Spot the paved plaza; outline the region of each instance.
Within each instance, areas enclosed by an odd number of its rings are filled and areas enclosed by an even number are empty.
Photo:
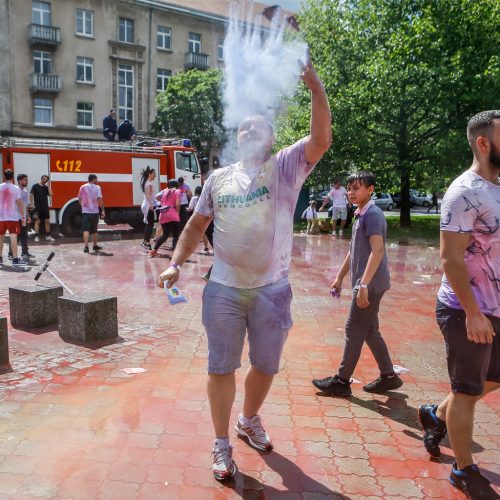
[[[213,258],[196,253],[182,269],[180,285],[190,302],[170,306],[163,291],[156,287],[156,277],[168,264],[169,250],[163,250],[160,258],[148,259],[135,240],[106,241],[104,255],[83,254],[81,243],[33,246],[30,250],[40,256],[57,251],[50,267],[74,292],[118,296],[119,341],[111,345],[85,347],[62,342],[55,327],[23,332],[9,326],[11,372],[0,375],[0,499],[9,499],[218,499],[407,499],[419,498],[464,499],[447,481],[453,459],[446,439],[440,461],[431,461],[422,444],[416,409],[423,402],[439,402],[449,389],[444,344],[432,314],[441,275],[438,248],[394,245],[387,247],[393,287],[381,303],[381,328],[395,363],[409,369],[401,389],[385,396],[363,393],[361,385],[379,376],[374,361],[366,348],[354,376],[353,395],[349,400],[322,396],[311,384],[311,379],[335,374],[343,348],[343,329],[349,307],[349,290],[340,302],[328,295],[329,286],[348,248],[348,242],[321,236],[295,235],[291,271],[294,326],[289,335],[280,370],[262,411],[264,425],[274,441],[275,451],[261,455],[236,436],[231,436],[238,472],[233,481],[220,485],[211,476],[212,427],[205,391],[207,344],[201,323],[202,276],[208,269]],[[492,483],[500,486],[500,394],[493,394],[477,406],[473,452],[478,463]],[[8,286],[31,284],[35,272],[13,272],[4,266],[0,273],[0,315],[9,317]],[[235,420],[242,402],[242,381],[248,362],[245,350],[242,369],[237,372],[237,394],[233,414]],[[126,374],[125,368],[144,368],[144,373]],[[57,284],[45,273],[40,283]]]

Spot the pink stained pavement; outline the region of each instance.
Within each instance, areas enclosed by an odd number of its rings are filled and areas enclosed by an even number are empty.
[[[119,343],[95,349],[63,343],[54,329],[41,329],[34,334],[9,328],[11,372],[0,376],[0,499],[48,498],[65,499],[268,499],[465,498],[447,483],[453,455],[445,439],[441,461],[431,461],[422,445],[416,413],[419,404],[440,401],[449,390],[444,345],[432,313],[441,274],[437,248],[388,245],[393,287],[381,303],[381,330],[388,343],[394,362],[411,370],[402,376],[406,384],[391,396],[371,395],[363,392],[360,384],[353,384],[353,397],[348,400],[320,396],[310,380],[335,373],[343,349],[343,329],[350,301],[346,292],[340,303],[329,295],[329,286],[349,244],[323,236],[295,236],[291,272],[294,325],[286,345],[281,368],[262,411],[263,423],[273,439],[276,451],[262,455],[235,436],[231,437],[239,472],[227,486],[212,480],[211,467],[212,428],[205,392],[207,346],[201,323],[201,296],[204,284],[200,276],[206,272],[213,258],[195,254],[183,268],[179,288],[189,297],[189,303],[170,306],[163,291],[155,286],[156,277],[170,262],[165,257],[150,259],[141,251],[137,240],[104,242],[105,250],[113,256],[83,254],[81,244],[59,244],[50,268],[74,291],[118,296]],[[475,458],[491,481],[500,483],[500,394],[494,394],[478,404],[475,431]],[[8,286],[31,282],[35,272],[17,273],[0,270],[0,316],[8,316]],[[354,376],[362,384],[377,377],[376,365],[366,348]],[[243,375],[248,363],[245,349],[242,368],[239,372],[233,420],[241,409]],[[32,253],[48,255],[52,247],[32,247]],[[148,372],[126,375],[123,368],[144,368]],[[42,284],[55,284],[51,277],[43,275]]]

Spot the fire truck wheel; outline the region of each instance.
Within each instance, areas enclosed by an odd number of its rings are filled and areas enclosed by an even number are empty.
[[[69,237],[74,236],[79,236],[81,233],[81,209],[78,203],[76,202],[67,207],[67,208],[64,212],[61,227],[61,231],[64,235]]]

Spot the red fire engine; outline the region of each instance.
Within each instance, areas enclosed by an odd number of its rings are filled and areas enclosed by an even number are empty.
[[[150,146],[126,145],[118,143],[99,142],[9,138],[1,146],[1,170],[12,169],[16,176],[21,173],[29,175],[29,187],[38,182],[43,174],[49,175],[53,194],[51,201],[51,223],[60,224],[61,232],[67,236],[79,234],[81,223],[81,212],[78,197],[79,186],[87,182],[89,174],[96,174],[102,190],[106,213],[105,223],[110,224],[128,224],[135,228],[142,225],[142,214],[139,209],[144,197],[140,187],[141,172],[148,166],[156,170],[156,181],[158,190],[166,188],[168,179],[182,177],[194,189],[194,184],[201,184],[201,170],[199,161],[189,140],[163,140],[160,145]]]

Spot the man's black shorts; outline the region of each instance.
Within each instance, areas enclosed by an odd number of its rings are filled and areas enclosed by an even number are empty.
[[[99,215],[97,212],[96,214],[82,213],[82,231],[87,232],[87,231],[91,234],[97,233],[97,229],[99,221]]]
[[[468,340],[465,319],[465,311],[449,308],[438,300],[436,306],[436,319],[445,339],[447,356],[448,369],[452,391],[469,395],[477,396],[482,394],[485,380],[500,383],[500,318],[487,316],[493,326],[495,333],[492,344],[480,344]]]
[[[36,218],[42,221],[50,218],[50,215],[48,211],[43,211],[45,210],[39,211],[41,210],[36,210]]]

